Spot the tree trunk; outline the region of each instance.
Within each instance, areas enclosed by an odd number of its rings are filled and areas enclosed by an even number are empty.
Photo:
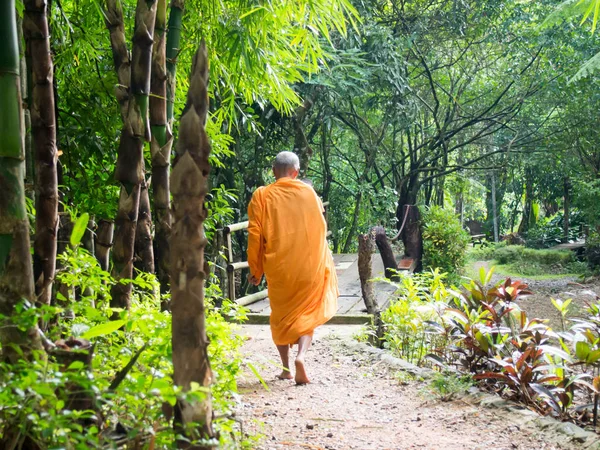
[[[152,185],[155,219],[155,266],[162,293],[166,293],[169,288],[169,236],[171,228],[169,173],[173,138],[167,118],[167,84],[166,51],[167,40],[166,29],[166,0],[158,0],[152,59],[150,110],[150,121],[152,133],[151,145]]]
[[[533,209],[533,174],[531,169],[527,168],[525,171],[525,184],[526,182],[525,191],[525,202],[522,219],[517,233],[521,234],[526,233],[529,229],[532,221]]]
[[[359,190],[356,197],[356,202],[353,217],[352,223],[349,231],[343,248],[342,253],[350,253],[351,245],[353,241],[353,237],[356,233],[358,225],[358,219],[359,217],[362,198],[363,195],[362,190]]]
[[[56,265],[56,241],[58,226],[58,193],[57,170],[56,125],[53,84],[53,72],[47,15],[47,0],[24,0],[23,30],[26,44],[26,51],[31,62],[32,92],[30,109],[32,132],[35,154],[36,227],[34,245],[34,276],[37,299],[42,304],[50,304]]]
[[[206,243],[203,225],[208,213],[204,204],[205,196],[208,191],[209,160],[210,146],[205,129],[208,107],[208,63],[206,46],[203,40],[194,58],[187,101],[180,123],[179,139],[176,146],[176,157],[171,176],[173,199],[173,216],[174,220],[170,243],[171,253],[171,286],[172,336],[174,383],[185,391],[189,390],[192,383],[197,383],[202,387],[210,387],[213,379],[208,356],[208,339],[206,333],[204,297],[204,280],[209,272],[208,264],[204,262],[204,250]],[[182,396],[178,399],[175,410],[175,431],[192,439],[213,439],[215,435],[212,428],[212,409],[210,393],[201,401],[188,402]],[[178,442],[180,448],[199,450],[214,447],[206,444],[193,444],[182,440]],[[197,424],[192,432],[187,426],[191,421]]]
[[[309,144],[309,143],[304,132],[303,125],[306,114],[309,112],[313,105],[313,101],[308,98],[296,109],[295,115],[292,117],[295,132],[294,147],[293,152],[297,154],[300,160],[300,177],[304,177],[307,171],[310,159],[312,157],[313,151]]]
[[[95,256],[102,270],[107,271],[109,270],[110,253],[110,249],[112,246],[114,230],[114,222],[105,220],[100,220],[98,224],[95,243]]]
[[[397,273],[398,267],[394,253],[383,226],[377,226],[371,230],[375,237],[375,242],[380,253],[385,269],[385,276],[389,279],[397,279]]]
[[[131,284],[118,282],[122,279],[131,279],[133,275],[133,267],[135,238],[142,183],[144,182],[144,167],[143,150],[144,142],[150,140],[150,129],[148,119],[148,109],[153,38],[156,13],[156,1],[138,0],[136,11],[135,28],[133,40],[132,60],[129,61],[125,40],[122,9],[118,0],[107,0],[106,22],[110,32],[114,63],[121,86],[117,88],[117,98],[121,106],[124,123],[121,135],[115,174],[115,179],[122,184],[118,210],[115,220],[115,233],[113,255],[113,275],[116,281],[111,290],[111,306],[129,309],[131,290]]]
[[[375,297],[372,282],[372,256],[374,248],[373,243],[373,237],[372,233],[358,235],[358,269],[361,286],[361,292],[368,314],[375,314],[378,310],[378,306]]]
[[[492,204],[492,208],[493,230],[494,242],[498,243],[499,239],[499,232],[498,215],[498,211],[496,197],[496,181],[495,174],[493,171],[491,176],[492,188],[491,194]]]
[[[373,316],[373,325],[375,329],[375,335],[370,335],[370,340],[373,346],[381,347],[383,335],[383,324],[381,320],[381,313],[374,293],[372,281],[372,256],[374,248],[373,243],[373,232],[358,236],[358,268],[362,295],[368,313]]]
[[[569,240],[570,218],[569,219],[570,211],[570,190],[571,186],[569,177],[564,177],[564,192],[563,215],[563,242],[567,243]]]
[[[423,244],[421,228],[421,218],[419,210],[416,205],[405,205],[402,219],[404,219],[404,214],[406,214],[406,219],[404,227],[400,236],[403,242],[405,250],[405,257],[413,259],[416,261],[415,272],[419,272],[422,270]]]
[[[0,318],[0,343],[2,347],[2,360],[15,363],[22,357],[15,347],[20,348],[26,358],[30,356],[31,350],[42,350],[41,340],[36,326],[23,330],[9,320],[15,313],[15,307],[24,300],[34,302],[34,291],[28,220],[25,205],[24,182],[25,165],[24,158],[24,118],[22,112],[22,104],[19,71],[19,54],[14,0],[3,0],[0,4],[0,85],[0,146],[0,233]]]
[[[150,206],[150,202],[147,182],[143,180],[140,195],[140,199],[135,237],[135,266],[138,270],[152,274],[155,272],[154,257],[152,234],[152,222]]]

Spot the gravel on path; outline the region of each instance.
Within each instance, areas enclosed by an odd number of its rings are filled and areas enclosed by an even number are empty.
[[[241,332],[248,337],[243,350],[246,360],[258,370],[268,387],[268,392],[248,367],[239,383],[241,402],[237,412],[246,432],[265,435],[256,448],[265,450],[288,449],[357,450],[412,449],[452,450],[465,449],[511,449],[574,449],[583,448],[565,436],[550,435],[536,427],[520,422],[508,413],[471,404],[467,398],[444,402],[424,393],[425,382],[415,381],[401,382],[387,366],[375,363],[365,355],[353,353],[340,343],[361,330],[356,326],[325,326],[316,330],[314,343],[307,358],[307,367],[313,383],[303,386],[296,386],[293,381],[276,380],[275,376],[280,372],[277,352],[271,340],[269,326],[243,326]]]

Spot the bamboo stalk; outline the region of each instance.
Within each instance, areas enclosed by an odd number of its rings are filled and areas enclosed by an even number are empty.
[[[158,0],[152,60],[150,109],[150,121],[152,134],[151,145],[152,182],[155,218],[155,266],[162,293],[167,292],[169,283],[169,238],[172,221],[170,209],[170,197],[169,174],[173,138],[167,118],[167,105],[166,32],[166,20],[167,0]]]
[[[210,146],[205,129],[208,107],[208,64],[206,47],[203,40],[194,58],[187,101],[181,120],[179,138],[176,147],[176,157],[171,176],[174,222],[170,240],[171,255],[172,335],[174,382],[185,391],[189,390],[193,382],[209,389],[212,382],[212,374],[207,350],[209,342],[206,333],[204,298],[204,281],[210,270],[204,260],[206,241],[203,225],[208,213],[204,203],[208,187],[209,160]],[[174,424],[176,432],[192,439],[201,439],[204,444],[191,444],[182,440],[178,442],[180,447],[192,450],[210,449],[217,444],[212,426],[212,414],[211,397],[208,391],[204,400],[191,402],[179,397],[176,407]],[[196,424],[191,433],[188,425],[192,422]]]
[[[51,55],[47,14],[48,4],[46,0],[24,0],[23,32],[26,44],[26,50],[31,64],[32,88],[30,108],[32,133],[35,155],[36,227],[34,245],[34,274],[36,294],[40,303],[50,305],[56,265],[56,259],[58,220],[58,191],[57,168],[56,127],[53,85],[53,65]]]
[[[168,25],[168,30],[166,54],[167,82],[167,121],[172,124],[174,116],[174,108],[176,85],[176,64],[180,49],[180,42],[184,4],[184,0],[172,0],[171,3],[169,20]]]
[[[120,104],[124,124],[121,135],[115,172],[115,179],[122,184],[118,210],[115,220],[115,231],[113,253],[113,275],[116,280],[132,278],[136,230],[139,210],[141,190],[145,172],[143,154],[144,142],[150,139],[150,131],[148,117],[148,99],[150,91],[150,76],[154,26],[156,15],[156,1],[137,0],[136,19],[133,41],[132,58],[129,62],[124,32],[122,7],[118,0],[107,0],[106,23],[110,33],[114,61],[119,83],[116,94]],[[131,284],[116,282],[111,289],[111,306],[129,309],[131,290]]]
[[[0,315],[8,318],[0,321],[0,342],[2,346],[2,359],[15,362],[22,358],[18,348],[28,357],[31,350],[43,350],[37,326],[23,331],[9,320],[14,313],[16,305],[23,300],[33,302],[34,294],[32,263],[30,252],[29,228],[25,205],[24,180],[24,135],[25,135],[19,72],[19,54],[14,0],[3,0],[0,4],[0,75],[0,160],[0,191],[2,195],[0,203]]]

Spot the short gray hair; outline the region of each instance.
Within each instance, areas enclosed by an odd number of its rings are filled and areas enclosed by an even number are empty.
[[[295,153],[288,151],[282,151],[276,156],[273,162],[273,170],[281,170],[286,172],[290,170],[300,170],[300,162],[298,157]]]

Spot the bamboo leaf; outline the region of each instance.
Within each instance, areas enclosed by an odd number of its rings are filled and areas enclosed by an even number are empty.
[[[70,240],[70,244],[74,247],[78,246],[86,231],[89,220],[89,214],[84,212],[77,220],[74,225],[73,230],[71,234]]]
[[[81,338],[88,339],[105,335],[110,334],[116,331],[122,327],[126,324],[126,320],[115,320],[100,324],[91,328],[81,336],[83,337]]]

